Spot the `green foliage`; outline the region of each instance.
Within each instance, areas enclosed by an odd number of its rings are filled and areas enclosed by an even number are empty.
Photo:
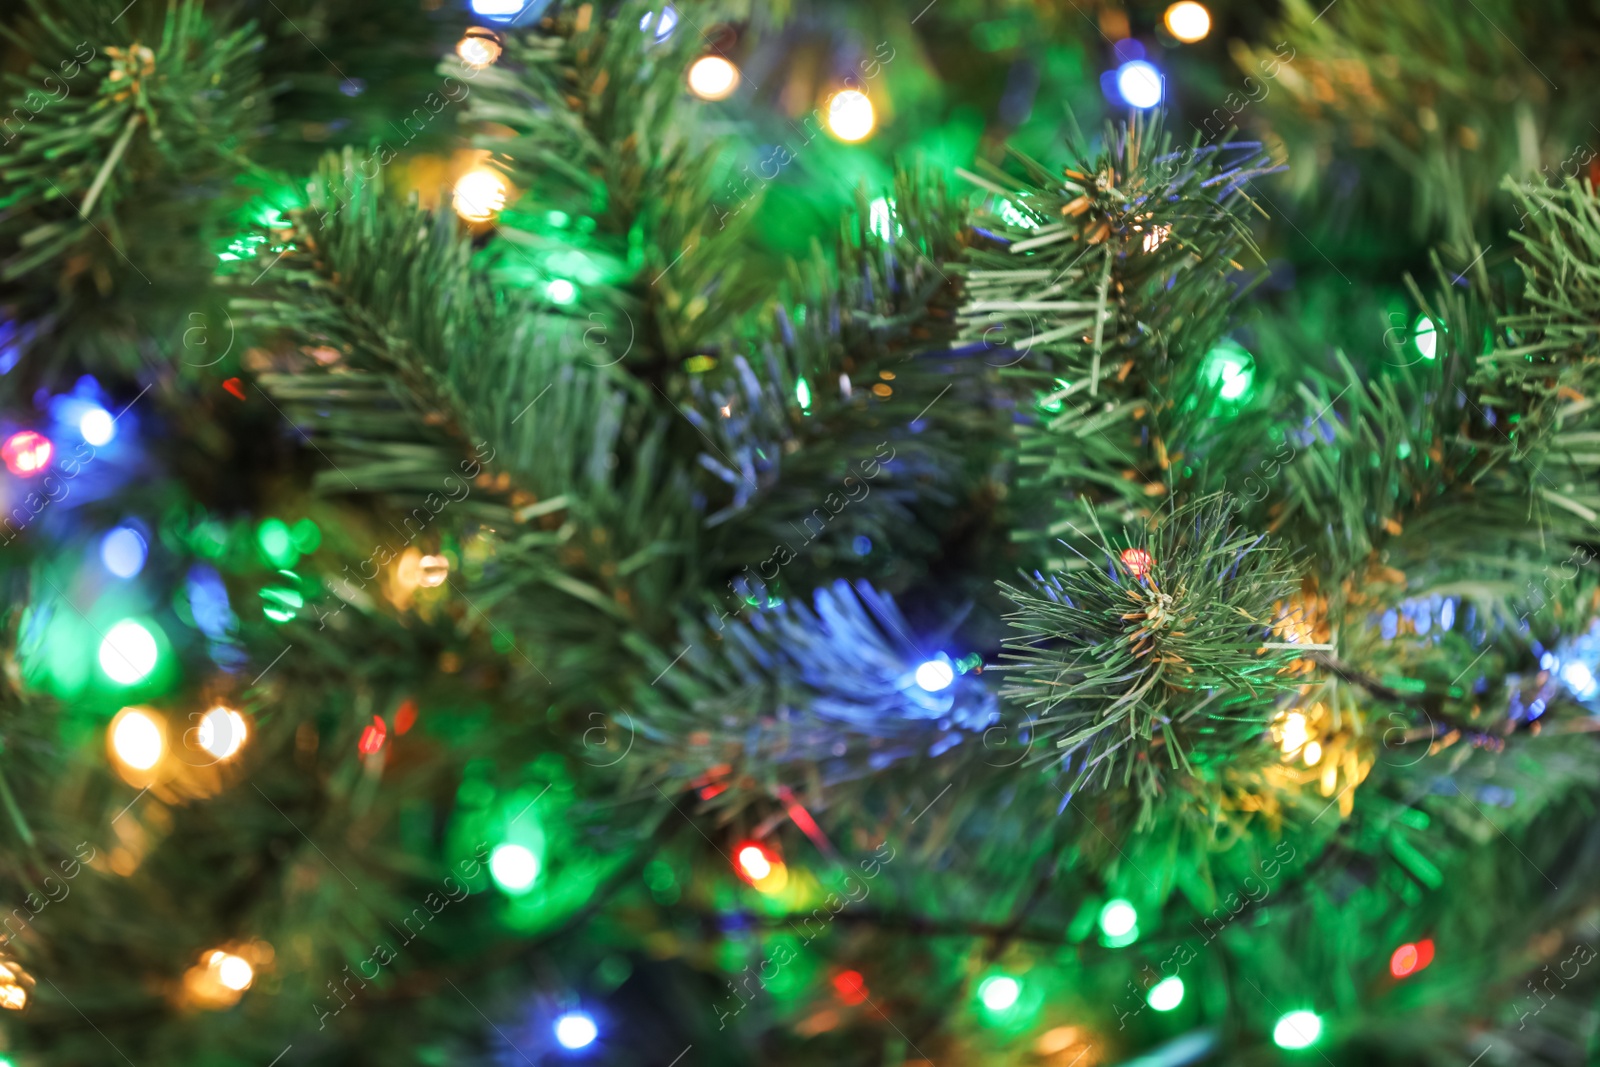
[[[1133,783],[1147,804],[1162,788],[1171,771],[1191,775],[1261,732],[1273,694],[1291,686],[1284,673],[1293,653],[1265,646],[1280,604],[1295,587],[1295,569],[1279,546],[1232,524],[1227,501],[1212,496],[1158,516],[1146,529],[1126,532],[1123,550],[1103,541],[1103,562],[1036,582],[1031,590],[1002,586],[1017,607],[1008,620],[1022,635],[1007,639],[1005,657],[1010,679],[1002,695],[1039,714],[1029,719],[1040,738],[1053,738],[1077,767],[1075,788]]]

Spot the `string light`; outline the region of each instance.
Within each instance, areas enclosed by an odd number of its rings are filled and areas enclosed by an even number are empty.
[[[507,193],[507,185],[499,173],[486,169],[477,169],[462,175],[453,186],[452,205],[459,217],[468,222],[488,222],[505,207]]]
[[[200,962],[184,974],[184,989],[191,1001],[200,1006],[212,1009],[223,1009],[236,1004],[244,992],[252,986],[256,973],[251,958],[219,947],[203,955]],[[255,963],[269,962],[272,956],[271,948],[263,942],[255,942],[239,950],[255,957]]]
[[[834,94],[827,102],[825,123],[834,136],[845,142],[858,142],[870,135],[875,127],[875,112],[870,99],[859,90],[845,89]]]
[[[1425,315],[1419,315],[1413,326],[1413,342],[1419,354],[1425,359],[1430,361],[1436,358],[1438,340],[1436,324]]]
[[[1306,1010],[1296,1010],[1283,1015],[1275,1025],[1273,1033],[1273,1042],[1281,1048],[1292,1050],[1306,1048],[1314,1044],[1321,1035],[1322,1021],[1316,1013]]]
[[[808,381],[803,377],[799,377],[796,383],[795,392],[796,400],[804,412],[809,412],[812,402],[812,394]]]
[[[1419,942],[1403,944],[1395,950],[1391,957],[1390,964],[1391,974],[1396,978],[1402,978],[1425,969],[1432,961],[1434,954],[1434,944],[1430,938]]]
[[[363,755],[372,755],[381,749],[386,738],[387,730],[383,719],[378,716],[374,716],[372,723],[365,727],[358,741],[358,752]]]
[[[716,55],[705,55],[696,60],[689,69],[687,77],[689,89],[695,96],[708,101],[720,101],[731,95],[737,87],[740,79],[738,69],[726,58]]]
[[[1321,760],[1323,751],[1320,743],[1316,741],[1309,741],[1305,746],[1303,752],[1303,760],[1307,767],[1315,766]]]
[[[107,533],[100,543],[100,554],[102,562],[109,572],[119,578],[127,579],[135,577],[142,570],[147,558],[147,545],[143,536],[136,530],[130,527],[118,527]]]
[[[1009,976],[999,975],[987,978],[978,986],[978,996],[986,1009],[996,1012],[1003,1011],[1013,1006],[1019,999],[1021,988],[1017,980]]]
[[[132,619],[119,622],[107,631],[99,648],[98,662],[105,674],[115,682],[124,685],[133,685],[147,677],[155,667],[159,656],[158,645],[150,630]]]
[[[434,588],[442,585],[447,581],[449,572],[449,561],[447,557],[440,555],[425,555],[418,561],[417,581],[420,586],[426,588]]]
[[[490,873],[497,886],[508,895],[517,896],[523,895],[531,889],[540,872],[539,860],[528,847],[515,843],[502,843],[491,852],[489,864]]]
[[[587,1047],[595,1041],[598,1035],[597,1025],[591,1016],[581,1011],[573,1011],[562,1014],[556,1021],[553,1028],[557,1041],[566,1049],[575,1050]]]
[[[469,29],[456,46],[456,52],[466,66],[475,70],[481,70],[493,64],[500,56],[503,50],[498,37],[493,31],[478,26]]]
[[[83,410],[79,417],[77,425],[80,435],[87,444],[98,447],[109,443],[115,437],[115,421],[108,411],[97,405],[90,405]]]
[[[736,853],[736,865],[741,876],[761,893],[776,893],[787,885],[787,868],[781,859],[772,851],[757,843],[751,842],[740,847]]]
[[[928,661],[918,666],[915,672],[915,680],[920,687],[930,693],[942,691],[953,683],[954,673],[949,663],[941,659]]]
[[[1246,398],[1253,384],[1254,372],[1254,357],[1242,346],[1231,339],[1224,339],[1209,350],[1201,364],[1201,378],[1207,385],[1216,390],[1218,396],[1225,401],[1239,401]]]
[[[42,434],[29,430],[24,430],[11,435],[0,447],[0,458],[11,473],[20,477],[31,477],[41,472],[49,463],[54,451],[53,443]]]
[[[148,771],[160,761],[165,747],[163,726],[157,717],[144,709],[128,708],[122,710],[114,719],[108,732],[113,756],[128,768],[138,771]]]
[[[1164,978],[1150,989],[1147,995],[1147,1003],[1157,1012],[1166,1012],[1175,1009],[1183,1000],[1185,989],[1181,978],[1175,975]]]
[[[1154,563],[1152,555],[1146,549],[1130,547],[1120,552],[1120,560],[1131,576],[1135,578],[1141,578],[1148,574]]]
[[[202,718],[197,729],[197,742],[201,748],[219,760],[228,759],[238,752],[247,738],[248,731],[246,722],[240,712],[218,705],[209,710]]]
[[[1161,102],[1163,95],[1162,77],[1160,71],[1148,61],[1135,59],[1122,64],[1116,72],[1116,84],[1119,93],[1128,104],[1139,109],[1153,108]]]
[[[1128,901],[1121,899],[1110,900],[1102,909],[1098,919],[1102,932],[1111,937],[1119,937],[1133,929],[1137,924],[1137,911]]]
[[[869,994],[863,975],[857,970],[846,970],[835,976],[832,981],[836,994],[843,1003],[850,1006],[859,1005],[868,999]]]
[[[1156,251],[1170,235],[1171,227],[1167,225],[1157,225],[1143,235],[1142,248],[1144,252],[1149,253]]]
[[[478,15],[498,21],[510,21],[528,7],[526,0],[471,0],[471,8]]]
[[[568,306],[575,302],[578,293],[577,288],[570,280],[558,278],[550,280],[544,287],[545,296],[553,303],[560,306]]]
[[[1164,22],[1167,29],[1178,41],[1185,43],[1194,43],[1206,38],[1211,27],[1211,16],[1203,5],[1193,0],[1181,0],[1167,8],[1164,17]]]

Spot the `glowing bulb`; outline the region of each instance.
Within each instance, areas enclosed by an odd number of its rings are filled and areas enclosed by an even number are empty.
[[[102,446],[110,442],[115,435],[115,427],[113,418],[106,410],[97,406],[91,406],[85,410],[78,420],[78,429],[85,442],[93,446]]]
[[[1164,225],[1157,225],[1144,234],[1142,245],[1142,250],[1147,253],[1153,252],[1159,248],[1170,235],[1171,227]]]
[[[21,1010],[27,1005],[27,992],[21,985],[9,984],[0,987],[0,1008],[11,1010]]]
[[[871,134],[875,126],[875,113],[870,99],[859,90],[847,89],[834,94],[827,102],[825,122],[831,132],[843,142],[856,142],[862,140]]]
[[[1102,909],[1099,918],[1099,922],[1102,932],[1109,938],[1115,939],[1123,937],[1134,930],[1137,924],[1137,911],[1128,901],[1121,899],[1110,900]]]
[[[1424,359],[1432,360],[1436,357],[1438,340],[1436,324],[1425,315],[1419,315],[1413,326],[1413,341],[1419,353]]]
[[[224,954],[213,965],[216,969],[218,978],[222,985],[231,990],[238,992],[245,990],[251,985],[254,975],[252,966],[244,959],[236,955]]]
[[[1299,1049],[1308,1047],[1315,1043],[1321,1035],[1322,1021],[1313,1011],[1299,1010],[1284,1014],[1276,1024],[1273,1033],[1273,1042],[1283,1049]]]
[[[489,31],[473,28],[457,43],[456,52],[466,66],[473,69],[482,69],[494,63],[502,53],[502,48],[497,38]]]
[[[108,571],[117,577],[126,579],[134,577],[142,570],[147,558],[147,545],[143,536],[136,530],[130,527],[119,527],[109,532],[101,541],[100,554],[102,562]]]
[[[1286,714],[1282,722],[1280,746],[1283,754],[1288,755],[1301,748],[1307,742],[1308,734],[1305,715],[1297,710]]]
[[[197,729],[197,742],[201,748],[219,760],[226,759],[236,754],[245,742],[247,735],[247,724],[240,713],[222,706],[218,706],[209,710],[202,718]]]
[[[507,192],[506,182],[499,174],[490,170],[480,169],[471,171],[459,178],[454,186],[452,201],[454,209],[461,218],[469,222],[487,222],[505,207]]]
[[[1307,767],[1315,766],[1319,762],[1322,757],[1322,747],[1318,741],[1310,741],[1305,746],[1303,752],[1303,758]]]
[[[1208,35],[1211,25],[1211,18],[1206,8],[1193,0],[1182,0],[1171,5],[1165,12],[1164,21],[1169,32],[1178,40],[1184,43],[1193,43],[1203,39]]]
[[[568,1012],[559,1017],[554,1026],[554,1031],[557,1041],[565,1048],[571,1050],[581,1049],[593,1043],[598,1035],[598,1028],[592,1017],[582,1012]]]
[[[748,845],[739,851],[738,858],[740,865],[747,877],[753,881],[757,881],[765,878],[771,873],[772,866],[765,853],[758,845]]]
[[[158,647],[155,639],[146,627],[132,620],[123,620],[112,627],[106,634],[99,648],[98,659],[101,669],[114,681],[123,685],[132,685],[144,679],[155,667],[158,657]]]
[[[1223,339],[1206,354],[1201,366],[1201,378],[1208,385],[1216,390],[1222,400],[1235,401],[1244,398],[1249,392],[1253,383],[1255,363],[1253,356],[1242,346],[1231,339]]]
[[[915,676],[916,683],[927,692],[939,692],[951,685],[954,678],[954,672],[949,664],[941,660],[932,660],[922,664],[916,669]]]
[[[507,21],[513,19],[528,6],[525,0],[471,0],[471,8],[478,15],[498,21]]]
[[[803,410],[808,410],[812,402],[812,396],[809,384],[804,377],[800,377],[797,381],[795,389],[795,395],[797,401]]]
[[[110,737],[113,752],[122,763],[133,769],[143,771],[153,768],[161,758],[164,747],[163,733],[160,725],[151,715],[140,709],[126,709],[118,715],[112,726]]]
[[[1163,94],[1162,76],[1155,66],[1145,60],[1132,60],[1121,65],[1117,70],[1116,83],[1119,92],[1127,103],[1135,108],[1146,109],[1154,107],[1161,102]]]
[[[1020,985],[1017,980],[1008,976],[993,976],[984,980],[979,986],[978,993],[980,999],[986,1008],[992,1011],[1003,1011],[1016,1003],[1020,995]]]
[[[1185,993],[1183,981],[1175,975],[1164,979],[1151,988],[1147,995],[1147,1002],[1157,1012],[1166,1012],[1175,1009],[1181,1002]]]
[[[678,14],[672,6],[668,5],[660,13],[659,18],[652,12],[647,12],[640,20],[640,30],[649,32],[654,22],[654,36],[657,41],[661,41],[670,36],[678,21]]]
[[[548,282],[544,289],[546,297],[553,303],[564,306],[572,304],[577,296],[577,288],[571,281],[557,278]]]
[[[689,69],[687,78],[690,91],[699,98],[710,101],[720,101],[731,95],[737,86],[740,76],[737,68],[726,58],[716,55],[705,55],[696,60]]]
[[[10,436],[0,447],[0,457],[12,474],[22,477],[30,477],[40,472],[48,465],[53,454],[53,443],[43,435],[30,430],[24,430]]]
[[[499,888],[510,895],[521,895],[531,888],[540,871],[540,864],[536,856],[527,848],[519,844],[507,843],[496,847],[491,854],[489,866],[491,875]]]

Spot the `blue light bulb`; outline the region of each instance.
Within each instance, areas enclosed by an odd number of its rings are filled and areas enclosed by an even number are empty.
[[[594,1042],[598,1035],[598,1028],[592,1017],[582,1011],[573,1011],[562,1014],[556,1021],[553,1028],[557,1040],[565,1049],[574,1050],[585,1048]]]
[[[1158,68],[1145,60],[1132,60],[1121,65],[1117,70],[1116,83],[1119,93],[1129,105],[1142,109],[1153,108],[1161,102],[1163,95],[1163,78]]]

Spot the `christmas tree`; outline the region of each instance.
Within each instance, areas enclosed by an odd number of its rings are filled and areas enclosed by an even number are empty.
[[[6,107],[0,121],[0,509],[5,595],[0,733],[0,1064],[779,1065],[1585,1064],[1597,1061],[1600,749],[1600,408],[1600,140],[1581,66],[1600,53],[1600,17],[1590,4],[1475,0],[1459,10],[1402,0],[891,4],[289,0],[16,0],[3,16]]]

